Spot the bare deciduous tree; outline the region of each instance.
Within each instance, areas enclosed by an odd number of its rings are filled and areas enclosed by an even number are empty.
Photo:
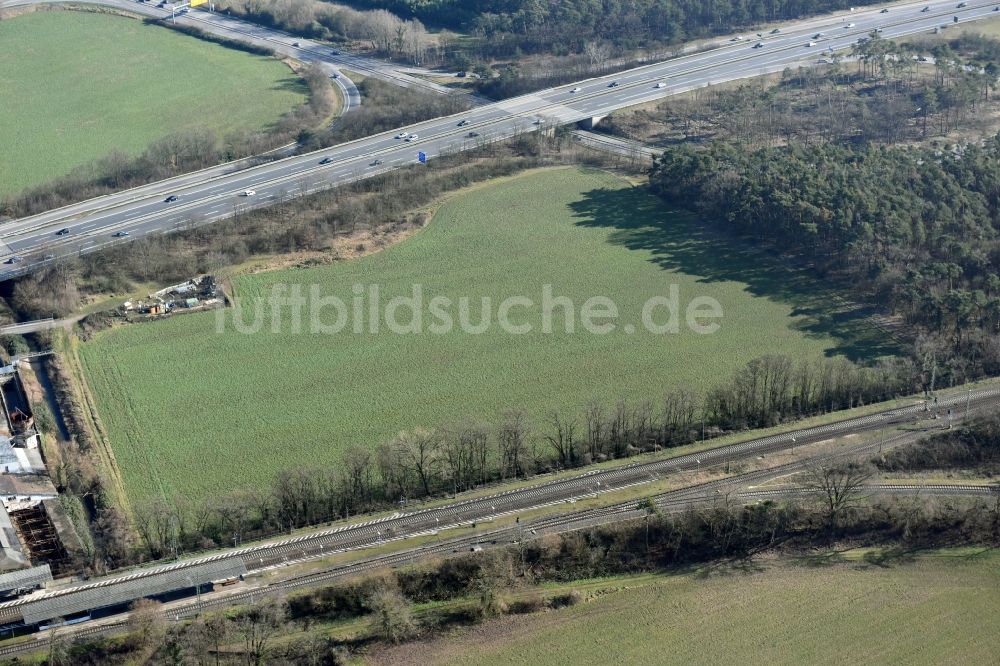
[[[522,410],[513,410],[505,413],[498,431],[497,440],[499,448],[501,474],[502,478],[508,474],[515,477],[523,476],[527,471],[527,459],[528,431],[526,417]]]
[[[576,425],[575,421],[563,417],[557,410],[551,414],[549,421],[550,425],[550,433],[544,437],[554,451],[559,464],[563,466],[573,466],[576,462],[576,452],[575,435]]]
[[[259,666],[265,662],[269,642],[274,635],[285,624],[286,610],[284,602],[273,597],[267,597],[259,603],[240,612],[233,620],[235,630],[243,641],[247,666]]]
[[[398,453],[403,463],[418,479],[425,496],[431,493],[430,483],[434,476],[439,463],[439,451],[442,438],[435,432],[418,429],[410,433],[402,433],[394,440],[393,447]]]
[[[594,69],[601,70],[605,69],[611,54],[611,46],[607,43],[595,41],[591,41],[586,44],[584,48],[584,52],[589,59],[591,65]]]
[[[131,605],[129,620],[133,635],[140,649],[147,649],[152,648],[159,644],[166,632],[166,621],[161,603],[151,599],[138,599]]]
[[[857,461],[834,463],[819,461],[808,466],[806,470],[806,486],[819,494],[825,506],[830,529],[835,528],[843,512],[864,500],[864,486],[873,474],[873,470],[868,464]]]

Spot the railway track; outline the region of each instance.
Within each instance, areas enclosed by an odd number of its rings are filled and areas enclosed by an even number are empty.
[[[962,484],[873,484],[864,486],[863,491],[872,494],[940,495],[963,496],[994,496],[1000,493],[1000,486],[996,485]],[[811,488],[803,487],[794,487],[740,492],[737,496],[743,499],[751,499],[758,498],[765,499],[773,497],[785,498],[815,495],[817,491]]]
[[[204,612],[241,604],[251,604],[266,596],[333,583],[377,570],[412,564],[429,557],[451,556],[470,551],[475,547],[488,548],[506,546],[521,540],[643,518],[647,512],[634,499],[606,506],[540,517],[473,535],[447,539],[405,550],[337,565],[322,571],[293,576],[263,587],[251,588],[212,598],[194,600],[172,608],[169,614],[176,619],[192,618]],[[841,451],[661,493],[651,497],[657,508],[666,512],[679,511],[723,502],[784,498],[800,498],[812,493],[810,489],[798,488],[733,491],[751,484],[766,482],[798,472],[817,461],[869,454],[923,436],[925,432],[903,432],[879,442],[860,444]],[[1000,488],[969,484],[874,484],[868,487],[873,493],[937,494],[987,496],[1000,492]],[[73,630],[73,638],[91,638],[122,631],[127,623],[123,621]],[[40,640],[0,647],[0,657],[40,650]],[[364,546],[348,544],[327,553],[343,552]],[[294,560],[286,559],[285,565],[315,559],[306,552],[304,557]],[[400,535],[390,540],[405,540],[409,535]]]
[[[250,572],[265,570],[310,557],[319,557],[410,537],[425,536],[439,530],[463,526],[521,512],[571,502],[597,493],[621,490],[658,481],[665,475],[688,472],[775,453],[842,435],[869,431],[909,422],[926,412],[921,404],[913,405],[819,426],[755,439],[671,458],[587,472],[567,478],[421,510],[406,512],[284,539],[134,572],[122,576],[39,595],[35,599],[70,593],[76,590],[111,585],[164,571],[190,567],[233,557],[242,558]],[[940,399],[937,410],[967,404],[976,408],[1000,402],[1000,387],[990,387]],[[18,604],[18,600],[0,604],[0,611]]]
[[[642,518],[647,514],[635,499],[607,506],[542,517],[475,535],[451,539],[391,554],[340,565],[325,571],[293,577],[269,586],[267,591],[256,589],[194,605],[182,615],[188,617],[203,611],[252,600],[268,593],[312,587],[357,576],[370,571],[406,565],[430,556],[451,555],[467,551],[474,546],[487,547],[508,545],[519,540],[536,538],[541,535],[564,532]],[[733,495],[727,491],[754,483],[761,483],[801,471],[818,460],[831,460],[874,453],[881,447],[893,447],[923,433],[901,433],[881,442],[861,444],[836,453],[716,480],[658,494],[651,497],[658,509],[665,512],[677,511],[739,499],[798,497],[806,494],[799,488],[741,492]],[[947,490],[954,495],[990,495],[1000,490],[980,485],[953,485],[877,484],[869,487],[875,492],[914,492],[922,488]]]

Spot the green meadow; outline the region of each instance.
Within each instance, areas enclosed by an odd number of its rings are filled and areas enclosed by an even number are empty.
[[[276,327],[270,306],[262,308],[259,333],[241,333],[227,310],[220,332],[216,313],[192,314],[104,331],[81,346],[81,359],[129,493],[135,498],[179,493],[201,498],[223,489],[266,484],[278,468],[336,464],[346,446],[373,447],[405,429],[458,426],[471,420],[494,422],[504,410],[523,409],[536,428],[555,410],[574,412],[594,399],[609,406],[621,399],[656,402],[668,390],[682,386],[699,392],[723,382],[751,358],[771,352],[808,359],[839,354],[854,358],[891,351],[858,312],[839,309],[821,284],[705,230],[696,218],[664,209],[658,200],[609,173],[575,169],[536,171],[448,199],[425,230],[379,253],[330,265],[243,276],[234,281],[241,325],[252,328],[255,299],[299,289],[305,298],[299,332],[293,329],[290,304],[280,309]],[[366,298],[377,284],[382,304],[422,288],[422,333],[390,333],[382,307],[377,333],[369,328],[367,301],[359,332],[354,327],[355,284]],[[681,311],[678,333],[653,334],[641,324],[643,303],[670,295],[673,285]],[[347,316],[340,332],[311,332],[309,292],[314,285],[321,297],[341,299]],[[595,296],[611,300],[620,312],[616,319],[594,319],[597,324],[614,324],[610,333],[587,332],[580,323],[585,302]],[[689,330],[683,309],[699,296],[717,300],[723,317],[695,319],[699,325],[719,324],[711,335]],[[545,288],[573,302],[575,332],[567,333],[565,308],[553,308],[551,333],[544,332],[541,302]],[[492,324],[482,333],[464,333],[458,325],[458,301],[469,298],[471,322],[481,321],[483,298],[491,299]],[[513,296],[532,300],[510,309],[509,322],[533,330],[517,335],[495,325],[500,303]],[[453,331],[433,332],[444,320],[431,312],[431,299],[450,298]],[[337,309],[326,304],[317,321],[331,329],[339,322]],[[397,309],[397,322],[412,324],[408,308]],[[653,310],[654,323],[665,323],[668,307]]]
[[[205,127],[223,136],[234,132],[263,130],[277,122],[282,115],[307,100],[307,87],[285,65],[275,59],[233,50],[130,18],[77,11],[39,11],[0,22],[0,176],[0,198],[67,174],[75,167],[118,150],[130,155],[141,153],[151,142],[186,128]]]

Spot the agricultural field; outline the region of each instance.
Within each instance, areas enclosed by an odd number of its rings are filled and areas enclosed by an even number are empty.
[[[874,566],[861,562],[807,566],[770,562],[752,572],[650,576],[606,582],[605,591],[587,602],[559,611],[503,618],[444,638],[416,644],[409,643],[371,655],[367,663],[381,666],[475,664],[486,666],[545,666],[549,664],[605,665],[610,663],[644,665],[687,664],[969,664],[994,662],[1000,643],[994,624],[1000,612],[1000,559],[994,551],[961,549]]]
[[[77,166],[117,150],[132,155],[140,153],[150,142],[186,128],[205,127],[224,135],[233,132],[262,130],[274,124],[284,113],[306,101],[308,89],[287,66],[273,59],[233,50],[130,18],[74,11],[40,11],[0,22],[0,117],[6,119],[0,125],[0,198],[64,175]]]
[[[668,211],[644,190],[602,171],[560,169],[535,172],[467,192],[446,201],[428,226],[414,236],[379,253],[330,265],[240,276],[234,281],[241,313],[202,313],[109,330],[80,345],[81,359],[128,490],[134,498],[181,493],[200,498],[221,489],[265,484],[278,468],[336,463],[348,445],[373,447],[405,429],[460,425],[471,419],[492,422],[506,409],[523,408],[537,426],[556,408],[574,412],[593,399],[610,406],[619,399],[656,401],[666,390],[680,386],[701,391],[720,382],[753,357],[770,352],[802,357],[883,353],[889,349],[857,313],[831,313],[832,299],[815,282],[707,232],[692,216]],[[415,284],[422,286],[423,333],[390,333],[383,315],[377,333],[369,328],[370,285],[377,285],[383,306],[395,296],[411,295]],[[494,324],[482,333],[462,333],[454,306],[455,331],[434,333],[431,299],[470,297],[470,321],[480,322],[483,296],[491,298]],[[353,312],[356,285],[362,285],[364,313],[337,333],[311,332],[312,285],[321,297],[337,297]],[[642,304],[653,296],[667,296],[676,284],[681,312],[679,333],[654,334],[639,325]],[[614,331],[601,335],[584,331],[579,318],[584,302],[595,295],[610,298],[621,312]],[[714,334],[700,334],[686,328],[683,309],[697,296],[716,298],[724,313]],[[286,306],[275,320],[266,300],[261,302],[259,333],[241,333],[255,321],[254,300],[299,289],[305,298],[299,332]],[[574,302],[576,332],[567,333],[565,309],[553,308],[551,333],[543,332],[541,305],[544,286]],[[522,295],[536,304],[510,310],[512,324],[532,324],[533,331],[514,335],[495,325],[500,301]],[[338,312],[327,306],[319,322],[332,326]],[[410,323],[407,308],[399,308],[397,322]]]

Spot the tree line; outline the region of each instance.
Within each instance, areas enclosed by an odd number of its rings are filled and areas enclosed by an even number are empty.
[[[727,230],[776,247],[843,283],[902,318],[916,334],[915,359],[928,373],[957,383],[982,374],[1000,374],[1000,210],[1000,135],[942,150],[932,147],[887,147],[828,143],[810,146],[795,141],[787,146],[749,150],[733,142],[716,142],[704,149],[685,145],[668,148],[651,169],[650,186],[668,202],[695,210]]]
[[[337,519],[388,506],[405,506],[414,500],[451,495],[488,484],[678,446],[736,430],[768,426],[809,415],[858,406],[912,392],[919,382],[919,371],[907,361],[887,361],[872,367],[859,366],[842,359],[794,362],[780,355],[754,359],[732,378],[702,397],[683,389],[670,391],[658,401],[632,403],[622,400],[610,406],[594,401],[574,413],[556,411],[539,423],[531,423],[523,410],[506,411],[491,422],[473,421],[457,427],[405,432],[373,448],[358,444],[346,448],[339,464],[327,468],[280,470],[270,488],[240,489],[201,503],[182,497],[161,498],[135,509],[135,524],[140,538],[139,553],[156,559],[185,550],[223,545]]]
[[[310,38],[337,41],[356,41],[366,44],[371,51],[378,55],[406,60],[415,64],[431,64],[440,62],[443,49],[452,44],[448,34],[430,35],[420,20],[413,18],[403,19],[383,8],[359,11],[341,4],[333,4],[316,0],[221,0],[217,5],[218,10],[237,15],[257,23],[287,31]]]
[[[601,2],[594,0],[488,0],[472,3],[461,0],[352,0],[351,5],[387,9],[403,17],[412,17],[433,25],[477,35],[494,56],[508,57],[519,52],[582,53],[589,42],[603,41],[625,49],[661,44],[670,44],[729,32],[764,22],[789,19],[861,5],[874,4],[871,0],[856,2],[845,0],[667,0],[624,0],[616,2]]]

